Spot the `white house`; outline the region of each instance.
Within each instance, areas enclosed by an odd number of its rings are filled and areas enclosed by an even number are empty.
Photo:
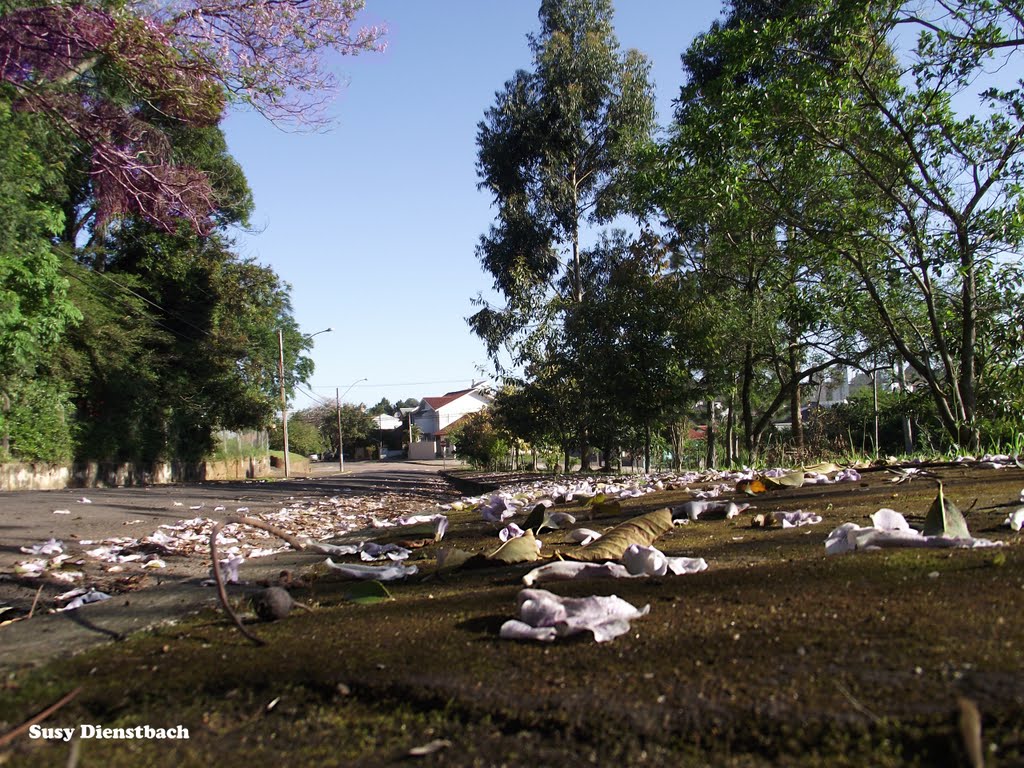
[[[437,441],[444,439],[450,428],[456,426],[460,420],[471,414],[487,408],[493,401],[486,389],[486,383],[479,383],[467,389],[450,392],[442,396],[423,398],[418,406],[411,414],[413,424],[417,426],[421,433],[420,443],[410,446],[410,458],[432,458],[438,454]]]
[[[373,417],[373,421],[374,421],[378,430],[383,431],[396,429],[402,426],[403,421],[400,419],[390,414],[383,413]]]

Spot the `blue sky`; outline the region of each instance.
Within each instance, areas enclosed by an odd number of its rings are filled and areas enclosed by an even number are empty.
[[[481,270],[475,255],[476,242],[494,220],[489,195],[476,189],[476,128],[497,92],[518,68],[532,68],[525,34],[537,30],[537,0],[368,0],[362,21],[388,25],[388,51],[339,60],[337,71],[347,82],[332,106],[334,125],[326,134],[287,133],[251,113],[232,114],[224,123],[230,149],[244,170],[255,195],[254,233],[238,233],[239,252],[273,268],[291,286],[295,317],[308,334],[333,326],[334,332],[316,336],[312,356],[317,367],[308,388],[314,396],[332,399],[360,379],[343,400],[372,405],[381,399],[434,396],[465,387],[491,369],[483,345],[470,331],[464,319],[474,311],[470,300],[480,292],[489,293],[491,278]],[[651,59],[660,125],[667,124],[682,78],[678,56],[720,14],[721,0],[617,0],[615,26],[621,47],[641,49]],[[292,407],[305,408],[313,399],[300,391]]]

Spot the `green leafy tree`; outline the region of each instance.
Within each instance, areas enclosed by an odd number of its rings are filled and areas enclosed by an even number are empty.
[[[334,402],[326,402],[301,412],[303,419],[314,425],[320,435],[323,447],[336,455],[341,444],[348,454],[357,446],[369,446],[375,442],[377,430],[373,415],[366,410],[365,406],[342,402],[340,409],[341,423],[341,436],[339,440],[338,408]]]
[[[890,344],[924,382],[951,442],[973,448],[980,446],[983,411],[999,398],[994,392],[978,395],[1014,355],[998,347],[1004,341],[997,329],[1010,321],[1020,293],[1011,289],[1020,264],[1018,253],[1024,232],[1020,201],[1024,102],[1019,83],[1002,84],[994,72],[1019,70],[1021,15],[1015,4],[971,0],[925,5],[896,1],[862,4],[837,1],[736,4],[727,20],[698,40],[688,57],[701,61],[701,89],[691,101],[707,136],[724,139],[719,154],[744,160],[711,181],[710,196],[723,199],[736,189],[757,189],[742,199],[759,213],[833,256],[830,281],[853,283],[874,317],[864,323],[882,328]],[[917,33],[917,47],[898,60],[892,51],[895,39]]]
[[[373,416],[385,414],[392,415],[397,406],[392,405],[388,399],[384,397],[368,411],[369,415]]]
[[[52,238],[62,227],[62,213],[49,194],[61,176],[60,139],[50,133],[38,116],[12,110],[6,89],[0,88],[0,275],[0,460],[12,455],[25,460],[59,460],[68,458],[71,426],[66,411],[67,389],[53,381],[42,383],[49,373],[49,360],[65,329],[81,316],[67,296],[68,281],[63,272],[62,256],[52,247]]]
[[[500,367],[500,350],[508,350],[517,366],[544,359],[565,332],[566,315],[588,299],[581,236],[586,226],[608,221],[626,209],[626,179],[636,150],[649,137],[655,116],[646,59],[636,51],[621,53],[613,31],[611,0],[543,0],[540,9],[540,33],[528,36],[533,58],[533,71],[520,70],[505,85],[477,130],[479,186],[491,193],[498,211],[497,222],[481,240],[476,252],[506,304],[497,308],[477,299],[482,308],[468,320]],[[586,457],[586,398],[576,401],[578,440]]]
[[[454,444],[458,455],[468,461],[483,468],[496,469],[506,460],[509,454],[509,440],[493,423],[487,409],[467,415],[449,434],[448,441]]]
[[[308,413],[298,413],[291,416],[288,421],[289,447],[289,452],[305,456],[321,453],[327,445],[317,424],[310,421]],[[283,432],[279,429],[272,431],[269,443],[272,450],[283,451]]]
[[[114,228],[92,231],[93,236],[76,254],[74,298],[87,319],[70,333],[61,355],[77,396],[80,450],[83,456],[121,460],[199,459],[211,449],[214,429],[262,428],[271,423],[279,397],[278,330],[284,334],[286,395],[311,374],[313,362],[302,353],[312,345],[294,323],[287,288],[271,269],[237,257],[223,233],[201,236],[184,227],[170,234],[142,220],[129,218]],[[203,129],[182,137],[177,146],[194,163],[210,170],[220,204],[214,217],[223,225],[246,221],[252,198],[238,165],[228,155],[222,134],[217,129]],[[90,190],[72,188],[75,176],[69,176],[69,215],[90,221]]]

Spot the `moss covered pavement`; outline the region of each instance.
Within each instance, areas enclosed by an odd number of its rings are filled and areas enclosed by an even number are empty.
[[[330,576],[311,555],[292,594],[315,607],[274,623],[251,625],[268,644],[256,647],[214,610],[41,666],[8,666],[0,683],[0,734],[7,733],[72,690],[79,693],[40,725],[48,728],[185,726],[189,739],[77,739],[67,742],[18,736],[0,748],[0,764],[26,766],[395,765],[496,766],[600,765],[842,766],[967,765],[980,757],[990,767],[1024,764],[1024,549],[1003,522],[1024,488],[1021,469],[939,468],[947,496],[965,511],[973,536],[1007,541],[1004,547],[979,549],[892,549],[825,556],[824,539],[835,526],[848,521],[864,525],[879,507],[892,507],[919,524],[935,496],[936,483],[921,478],[897,485],[887,471],[866,472],[861,482],[770,491],[751,500],[760,512],[801,509],[823,515],[822,524],[788,529],[753,528],[750,510],[734,519],[701,521],[677,527],[656,542],[666,554],[706,558],[709,570],[693,575],[643,579],[558,582],[542,585],[563,596],[617,595],[637,606],[651,605],[628,634],[598,645],[586,634],[548,644],[501,640],[498,627],[514,615],[521,579],[532,564],[437,572],[435,544],[413,552],[419,574],[389,587],[391,599],[367,605],[350,601],[352,584]],[[454,512],[443,545],[482,553],[495,549],[494,528],[473,512]],[[579,505],[567,505],[583,525],[601,530],[635,515],[692,498],[686,491],[664,491],[624,502],[620,513],[588,520]],[[544,554],[567,549],[562,530],[543,534]],[[972,758],[977,732],[980,715],[980,754]]]

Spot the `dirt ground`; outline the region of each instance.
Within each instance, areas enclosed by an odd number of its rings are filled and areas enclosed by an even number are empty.
[[[562,596],[615,595],[651,610],[610,643],[596,643],[586,634],[546,644],[499,639],[499,627],[514,614],[522,576],[538,563],[438,572],[436,560],[439,545],[486,553],[496,547],[495,529],[475,512],[453,512],[445,540],[414,551],[419,574],[388,586],[390,599],[369,604],[354,602],[353,582],[336,580],[312,559],[289,574],[293,595],[314,607],[277,622],[249,625],[267,644],[251,644],[215,610],[37,667],[7,666],[0,696],[0,734],[7,733],[72,690],[77,695],[44,722],[47,727],[187,727],[188,740],[75,738],[68,743],[20,735],[0,747],[0,765],[203,766],[217,764],[521,766],[574,765],[1024,766],[1024,547],[1003,521],[1020,503],[1024,470],[950,466],[931,469],[965,516],[973,536],[1006,542],[1002,547],[971,549],[890,549],[826,556],[824,542],[830,530],[847,521],[868,526],[868,515],[889,506],[920,525],[936,495],[936,480],[921,476],[903,483],[884,468],[864,473],[860,482],[775,490],[750,498],[737,491],[732,498],[757,505],[736,518],[703,520],[674,528],[655,542],[666,554],[706,558],[710,568],[698,574],[625,580],[593,579],[540,585]],[[635,515],[688,500],[693,493],[674,489],[624,501],[621,511],[594,517],[579,504],[564,505],[584,526],[604,530]],[[821,524],[787,529],[751,527],[751,515],[798,509],[822,515]],[[543,534],[544,554],[569,550],[563,530]]]

